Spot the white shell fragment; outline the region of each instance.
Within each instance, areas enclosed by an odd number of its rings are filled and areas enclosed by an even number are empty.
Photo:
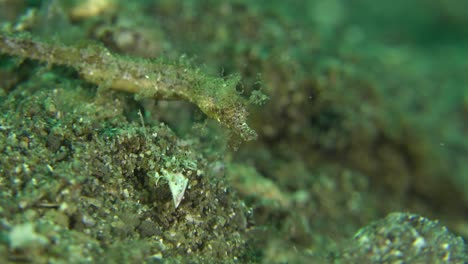
[[[188,180],[183,174],[179,172],[175,173],[169,172],[162,170],[163,175],[158,177],[161,177],[167,180],[169,185],[170,189],[172,195],[175,208],[177,208],[179,205],[183,197],[188,184]]]

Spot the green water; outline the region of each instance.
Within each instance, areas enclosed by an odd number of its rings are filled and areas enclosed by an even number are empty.
[[[0,3],[0,263],[62,263],[468,263],[467,250],[464,239],[468,238],[468,87],[468,4],[457,0],[407,1],[344,0],[282,1],[271,0],[139,1],[108,0],[96,1],[5,1]],[[243,141],[238,131],[253,131],[258,135],[257,140]],[[118,86],[116,80],[131,80],[129,84]],[[105,73],[92,78],[98,69]]]

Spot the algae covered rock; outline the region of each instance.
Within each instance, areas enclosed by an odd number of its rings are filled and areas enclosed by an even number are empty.
[[[467,263],[468,259],[467,248],[462,238],[458,237],[437,221],[432,221],[416,214],[400,213],[392,213],[385,218],[372,223],[358,231],[353,239],[345,243],[341,253],[334,263]]]

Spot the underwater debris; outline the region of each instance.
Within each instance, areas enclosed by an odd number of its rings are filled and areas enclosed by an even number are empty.
[[[162,170],[163,175],[159,175],[158,173],[155,173],[156,185],[160,178],[167,180],[170,189],[174,204],[175,208],[177,208],[182,200],[183,197],[188,184],[188,179],[181,173],[172,173],[165,171],[167,170]]]
[[[112,89],[136,94],[138,98],[152,98],[166,100],[184,100],[195,104],[209,117],[216,120],[229,129],[235,137],[245,141],[254,140],[257,136],[256,132],[248,126],[247,121],[248,112],[245,107],[246,102],[240,97],[235,88],[239,80],[238,76],[224,79],[204,75],[200,70],[183,63],[168,63],[160,60],[154,61],[126,57],[113,54],[105,47],[94,45],[88,45],[84,47],[66,46],[60,43],[48,42],[34,38],[28,34],[10,34],[0,31],[0,53],[36,60],[50,64],[63,65],[76,69],[84,79],[99,86],[108,87]]]

